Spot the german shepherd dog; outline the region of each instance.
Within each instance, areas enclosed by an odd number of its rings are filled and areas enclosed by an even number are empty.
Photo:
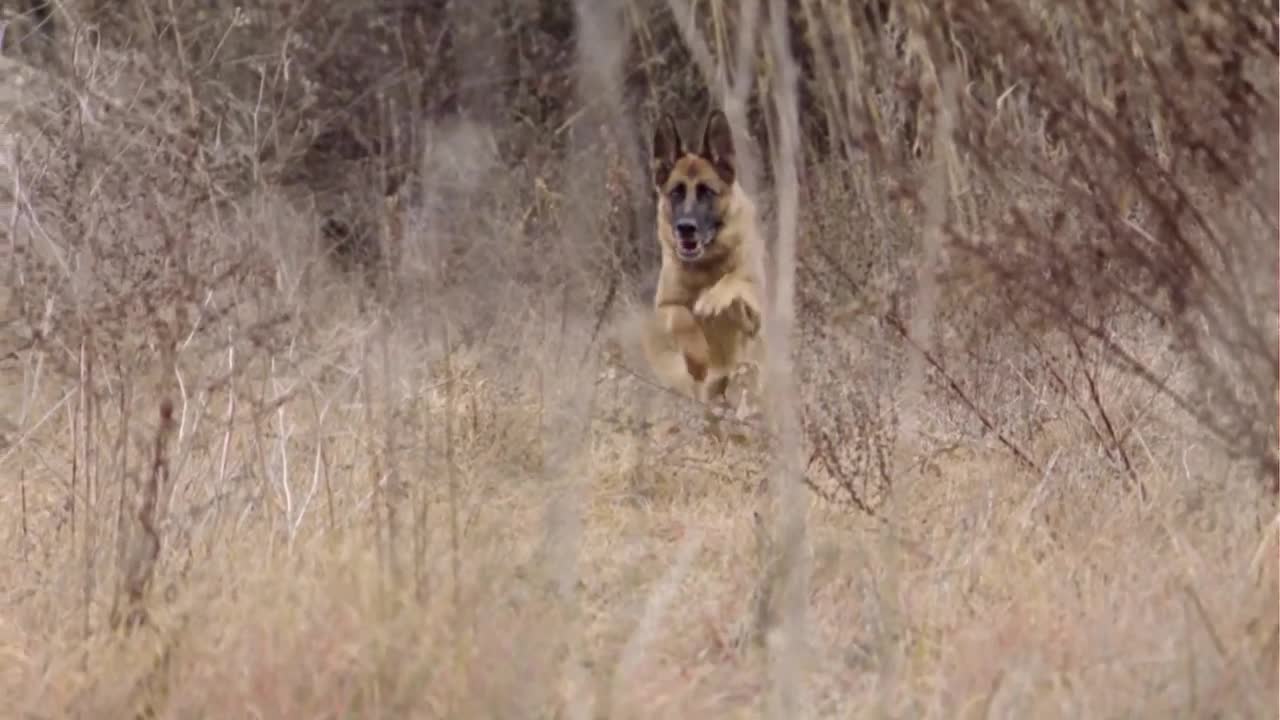
[[[657,196],[657,237],[661,253],[661,267],[654,299],[654,314],[647,319],[642,338],[644,352],[655,373],[667,386],[703,402],[724,401],[730,377],[743,361],[758,359],[762,343],[763,249],[755,207],[736,179],[733,140],[728,122],[722,111],[713,110],[706,119],[700,149],[687,151],[672,116],[663,115],[654,133],[652,170]]]

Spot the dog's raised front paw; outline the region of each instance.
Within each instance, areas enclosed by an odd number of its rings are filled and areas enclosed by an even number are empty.
[[[723,292],[719,286],[713,286],[699,296],[693,308],[695,316],[706,318],[718,315],[728,308],[732,301],[732,297]]]

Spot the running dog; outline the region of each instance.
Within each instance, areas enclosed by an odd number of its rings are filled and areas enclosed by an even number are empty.
[[[654,299],[654,313],[646,321],[642,339],[646,359],[660,379],[675,390],[704,402],[723,401],[731,375],[743,361],[758,359],[764,337],[762,302],[764,296],[763,247],[755,206],[737,181],[731,129],[723,112],[714,109],[706,118],[700,149],[687,151],[673,118],[664,114],[654,132],[652,170],[657,196],[657,238],[661,253],[661,267]]]

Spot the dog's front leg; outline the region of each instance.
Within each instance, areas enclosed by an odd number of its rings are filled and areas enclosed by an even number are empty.
[[[684,359],[687,371],[696,382],[700,383],[705,379],[710,361],[710,348],[706,337],[700,325],[688,307],[676,304],[659,306],[658,311],[663,327],[675,339]]]
[[[749,279],[734,275],[726,275],[705,291],[697,300],[694,306],[694,312],[699,317],[707,318],[721,315],[731,310],[735,313],[734,318],[747,336],[755,336],[760,327],[760,307],[756,284]]]

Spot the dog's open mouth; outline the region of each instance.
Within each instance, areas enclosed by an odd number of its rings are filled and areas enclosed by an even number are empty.
[[[694,238],[689,240],[680,240],[676,245],[677,254],[682,261],[694,261],[698,259],[703,255],[704,249],[703,245]]]

